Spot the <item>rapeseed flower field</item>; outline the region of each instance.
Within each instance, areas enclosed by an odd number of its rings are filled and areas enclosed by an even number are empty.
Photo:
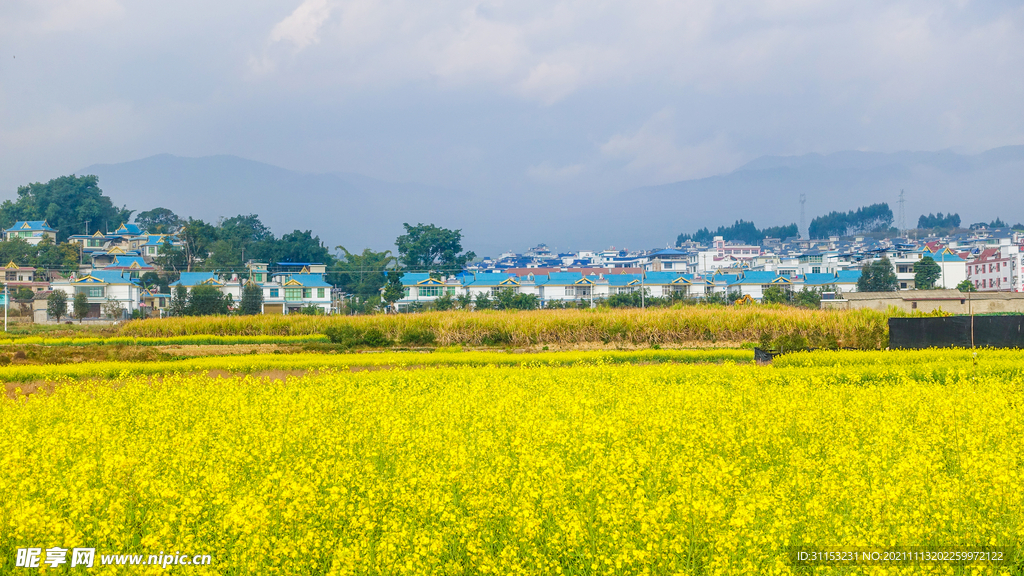
[[[921,573],[923,568],[794,568],[787,563],[786,546],[1017,545],[1024,537],[1024,439],[1022,355],[1008,352],[952,352],[798,353],[769,366],[730,362],[703,364],[609,362],[596,355],[579,362],[538,362],[539,355],[503,355],[521,360],[502,365],[467,362],[352,372],[339,365],[281,380],[248,374],[213,377],[179,369],[91,378],[52,374],[53,391],[0,399],[0,433],[6,442],[0,457],[0,572],[12,573],[16,548],[62,546],[147,554],[171,551],[211,554],[210,566],[140,567],[130,573],[237,574],[662,574]],[[1021,565],[992,569],[928,566],[927,573],[1020,573]],[[127,569],[107,566],[86,573],[125,573]],[[224,368],[248,358],[220,359]]]

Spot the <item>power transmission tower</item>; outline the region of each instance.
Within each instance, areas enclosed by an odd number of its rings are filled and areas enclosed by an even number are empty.
[[[806,194],[800,194],[799,198],[800,206],[800,230],[798,230],[798,236],[803,233],[806,229],[805,222],[805,210]]]
[[[899,216],[900,236],[906,236],[907,232],[905,216],[905,195],[903,190],[901,189],[898,202],[899,206]]]

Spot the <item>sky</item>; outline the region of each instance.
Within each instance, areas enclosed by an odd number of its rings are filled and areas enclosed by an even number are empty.
[[[11,197],[18,185],[52,178],[92,164],[124,162],[162,153],[193,157],[228,153],[304,172],[352,172],[390,181],[420,183],[498,197],[586,199],[592,195],[725,173],[759,156],[849,151],[952,150],[969,153],[1024,142],[1024,4],[1018,1],[916,0],[833,2],[810,0],[685,0],[633,2],[607,0],[423,1],[403,0],[4,0],[0,5],[0,197]]]

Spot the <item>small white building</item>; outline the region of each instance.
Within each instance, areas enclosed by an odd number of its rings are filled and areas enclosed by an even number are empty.
[[[66,293],[68,302],[68,316],[72,311],[72,303],[76,294],[85,294],[89,304],[89,312],[86,318],[100,318],[104,316],[104,306],[110,307],[116,306],[122,309],[121,319],[129,318],[140,306],[142,287],[127,272],[97,270],[80,277],[73,277],[69,279],[53,281],[51,285],[52,291],[60,290]]]

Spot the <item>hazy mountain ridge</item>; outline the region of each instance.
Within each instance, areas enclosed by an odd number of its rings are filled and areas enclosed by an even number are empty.
[[[949,151],[882,153],[850,151],[826,155],[811,154],[790,157],[766,156],[750,162],[727,174],[635,189],[605,197],[595,196],[587,202],[554,196],[537,201],[524,196],[484,195],[409,182],[389,182],[353,173],[303,173],[229,155],[189,158],[163,154],[125,163],[92,165],[76,173],[99,175],[101,188],[117,203],[140,211],[163,205],[179,214],[215,222],[221,217],[256,213],[278,236],[296,229],[311,230],[331,248],[340,244],[356,252],[365,247],[390,250],[404,223],[424,222],[464,231],[464,248],[492,256],[509,249],[520,251],[541,241],[554,248],[657,248],[673,242],[679,233],[730,224],[739,219],[752,220],[761,228],[800,222],[799,194],[806,194],[805,221],[834,210],[844,211],[878,202],[887,202],[897,215],[899,190],[906,190],[906,223],[913,226],[923,212],[959,212],[965,224],[985,220],[1024,221],[1024,146],[1006,146],[970,156]]]
[[[878,202],[887,202],[898,217],[898,200],[901,189],[906,193],[906,224],[913,227],[921,214],[933,212],[958,212],[966,223],[996,218],[1024,220],[1024,206],[1019,200],[1024,194],[1024,146],[1005,146],[971,156],[950,151],[885,153],[846,151],[827,155],[767,156],[756,159],[727,174],[631,190],[621,195],[645,204],[661,206],[664,210],[652,213],[651,228],[665,231],[689,232],[704,226],[713,228],[740,219],[752,220],[761,227],[800,222],[800,194],[806,194],[805,221],[834,210],[848,210]]]

